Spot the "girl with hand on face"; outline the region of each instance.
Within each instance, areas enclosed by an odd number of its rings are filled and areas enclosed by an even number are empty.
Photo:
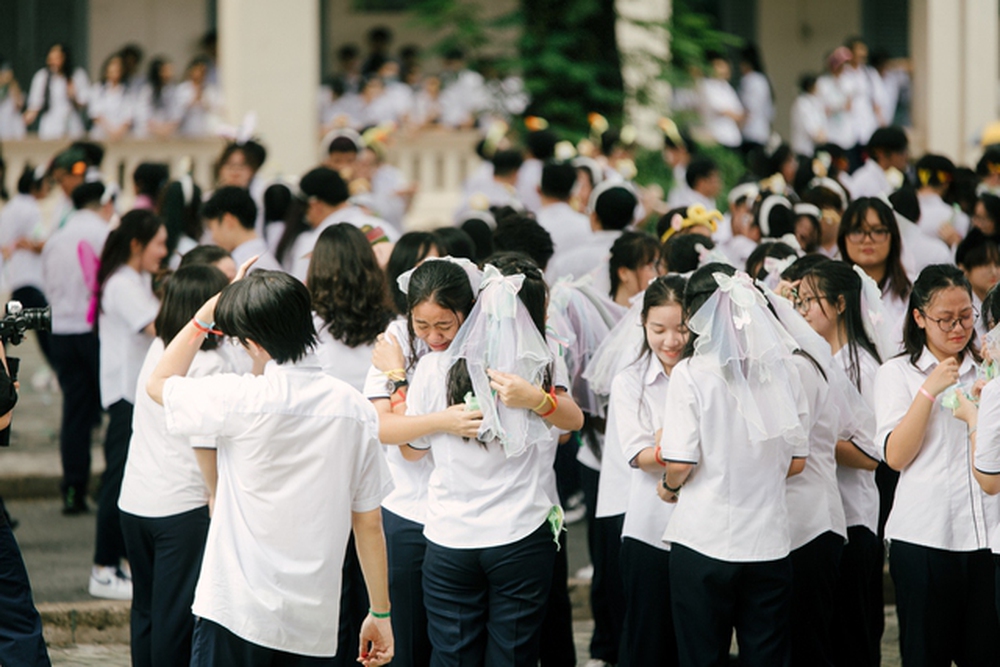
[[[100,344],[100,380],[101,402],[110,416],[104,446],[106,468],[102,477],[98,506],[95,554],[89,588],[91,596],[118,599],[132,599],[131,577],[121,569],[126,553],[119,518],[118,502],[132,428],[137,379],[145,357],[155,334],[155,319],[161,305],[152,288],[153,274],[157,273],[167,255],[166,229],[161,220],[148,210],[134,210],[123,216],[120,226],[111,232],[103,248],[98,275],[98,316],[97,327]]]
[[[875,382],[877,438],[887,464],[900,473],[894,503],[884,530],[889,546],[890,572],[896,586],[902,660],[907,664],[945,665],[955,660],[967,665],[993,665],[1000,646],[1000,629],[993,597],[995,574],[989,547],[990,531],[997,527],[996,507],[975,481],[969,428],[941,405],[945,393],[957,384],[970,391],[977,375],[978,356],[972,339],[977,314],[973,306],[970,286],[960,269],[950,265],[932,265],[924,269],[912,287],[904,334],[905,354],[888,361],[878,371]]]
[[[662,503],[655,495],[665,464],[659,454],[658,440],[663,427],[662,412],[671,371],[681,358],[688,336],[682,305],[685,282],[680,276],[671,275],[655,279],[645,291],[642,308],[642,352],[640,357],[615,376],[611,388],[605,452],[607,456],[624,456],[632,467],[628,501],[621,537],[621,560],[626,602],[619,664],[636,666],[656,664],[677,665],[677,649],[670,606],[670,586],[669,579],[670,545],[661,541],[674,505]]]

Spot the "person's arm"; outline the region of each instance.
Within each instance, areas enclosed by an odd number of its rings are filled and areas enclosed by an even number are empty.
[[[909,466],[919,453],[921,448],[932,409],[936,404],[936,398],[944,390],[958,381],[959,362],[955,359],[950,358],[939,363],[927,378],[914,398],[909,408],[899,423],[887,437],[885,447],[885,461],[893,470],[900,471]]]
[[[217,460],[217,450],[210,448],[198,447],[194,447],[194,454],[200,470],[208,488],[209,492],[209,507],[210,517],[213,513],[218,479]]]
[[[219,295],[215,295],[199,308],[194,319],[190,321],[174,337],[151,374],[146,387],[148,394],[156,403],[163,405],[164,386],[168,379],[175,376],[182,377],[186,375],[200,347],[201,342],[208,332],[196,326],[195,320],[208,324],[214,323],[214,314]]]
[[[658,495],[665,502],[672,504],[678,502],[678,495],[682,486],[686,482],[694,467],[694,464],[681,462],[668,461],[659,486],[657,488]]]
[[[992,495],[1000,494],[1000,472],[985,471],[976,465],[976,459],[978,424],[980,413],[980,407],[968,399],[962,391],[955,390],[959,405],[954,411],[954,416],[967,424],[969,430],[970,452],[970,463],[974,477],[985,493]],[[991,413],[995,414],[996,408],[992,405],[982,406],[987,414]],[[991,443],[987,441],[987,448]]]
[[[789,478],[799,474],[804,471],[806,463],[806,457],[793,457],[790,462],[786,477]]]
[[[413,440],[439,432],[445,432],[467,438],[476,438],[482,419],[482,411],[467,411],[463,405],[455,405],[441,411],[421,415],[405,414],[398,414],[393,411],[390,399],[376,399],[372,401],[379,417],[379,439],[385,445],[405,445]]]
[[[365,665],[384,665],[392,660],[394,652],[394,641],[389,614],[391,610],[388,587],[387,557],[380,508],[364,512],[352,512],[352,527],[355,539],[355,546],[365,582],[370,603],[370,612],[364,620],[361,629],[358,661]],[[372,614],[386,615],[380,618]]]
[[[548,421],[553,426],[564,431],[575,431],[581,429],[584,423],[583,413],[569,394],[561,388],[555,388],[554,399],[540,388],[532,385],[526,380],[516,375],[489,369],[490,385],[504,404],[510,408],[521,408],[531,410]]]
[[[835,456],[837,464],[845,467],[872,471],[876,469],[878,465],[878,461],[869,456],[850,440],[838,440],[836,444]]]

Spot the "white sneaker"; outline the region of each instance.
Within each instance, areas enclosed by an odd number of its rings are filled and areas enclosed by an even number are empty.
[[[583,580],[592,580],[594,570],[593,565],[588,565],[584,567],[579,569],[575,574],[575,578]]]
[[[93,566],[88,589],[91,596],[108,599],[123,600],[132,600],[132,582],[124,577],[115,567],[105,566]]]

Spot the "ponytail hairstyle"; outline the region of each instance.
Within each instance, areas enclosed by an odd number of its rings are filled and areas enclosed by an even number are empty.
[[[685,324],[709,300],[719,287],[714,275],[716,273],[721,273],[729,277],[735,276],[737,270],[733,266],[719,262],[712,262],[694,271],[688,279],[684,292],[683,303]],[[693,354],[698,334],[690,330],[688,342],[681,358],[690,358]]]
[[[469,316],[475,301],[475,295],[467,273],[460,265],[449,261],[428,261],[419,265],[411,274],[406,297],[406,308],[407,324],[411,354],[410,371],[417,363],[416,344],[417,337],[414,330],[412,320],[412,311],[416,306],[429,301],[464,318]]]
[[[131,259],[132,241],[138,241],[143,248],[149,244],[163,225],[163,221],[150,210],[136,209],[125,214],[117,228],[111,231],[106,241],[101,255],[97,278],[97,302],[100,309],[104,287],[108,279]]]
[[[194,264],[181,267],[170,277],[166,284],[164,297],[158,314],[155,320],[155,328],[158,336],[166,347],[173,339],[196,314],[199,309],[209,298],[218,293],[229,284],[227,277],[216,267],[204,264]],[[202,341],[201,350],[212,350],[217,348],[221,339],[214,334],[210,334]]]
[[[808,267],[799,280],[811,286],[816,293],[824,295],[825,299],[819,300],[820,308],[826,313],[828,308],[834,308],[842,297],[845,310],[837,315],[838,326],[843,321],[847,338],[848,364],[847,375],[860,392],[861,388],[861,370],[859,358],[859,349],[865,351],[880,365],[882,361],[875,344],[866,332],[864,324],[864,316],[861,305],[862,283],[860,276],[846,263],[836,261],[826,260]]]
[[[847,252],[847,235],[852,231],[862,228],[866,221],[869,210],[874,210],[878,216],[880,224],[890,231],[890,247],[886,262],[885,274],[879,286],[883,293],[890,292],[902,300],[907,299],[912,285],[901,262],[902,242],[899,227],[892,208],[881,199],[873,197],[861,197],[850,203],[843,214],[838,232],[837,244],[842,258],[847,263],[854,264]]]
[[[634,271],[651,263],[657,263],[661,256],[661,246],[657,239],[644,232],[634,231],[625,231],[615,241],[610,250],[609,270],[611,287],[610,292],[611,300],[615,299],[621,280],[619,273],[619,269],[623,268]]]
[[[353,348],[374,342],[379,334],[383,332],[393,317],[385,287],[385,279],[365,234],[351,223],[339,223],[326,228],[318,238],[309,263],[306,283],[310,293],[313,309],[320,317],[333,338]]]
[[[919,326],[912,315],[915,310],[923,311],[938,292],[949,287],[960,287],[972,297],[971,286],[961,269],[953,265],[939,264],[927,266],[923,269],[914,284],[910,293],[903,334],[904,352],[914,365],[920,357],[926,345],[926,331]],[[962,356],[968,353],[977,361],[981,360],[974,344],[975,337],[973,334],[962,352]]]

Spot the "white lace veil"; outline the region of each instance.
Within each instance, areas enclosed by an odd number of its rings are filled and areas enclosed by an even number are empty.
[[[861,267],[854,265],[853,269],[860,278],[862,285],[860,300],[863,327],[869,338],[875,346],[880,358],[884,363],[898,352],[898,346],[893,339],[892,328],[882,300],[881,291],[877,284]]]
[[[799,381],[790,362],[796,343],[767,308],[767,300],[745,272],[737,272],[733,277],[717,271],[713,276],[719,287],[688,321],[688,328],[698,336],[694,344],[694,353],[689,362],[692,367],[715,375],[724,381],[746,423],[751,443],[757,444],[782,438],[795,448],[806,444],[807,434],[796,407]]]
[[[583,377],[588,380],[591,390],[602,399],[602,409],[607,403],[607,399],[610,395],[612,381],[617,374],[629,364],[638,359],[641,353],[644,336],[642,324],[643,292],[633,303],[631,307],[605,338],[595,352]]]
[[[525,278],[522,274],[505,276],[492,265],[486,265],[477,302],[449,347],[449,368],[460,359],[465,359],[473,390],[484,417],[478,435],[478,440],[488,443],[498,439],[508,457],[521,455],[528,447],[550,441],[549,426],[531,410],[506,407],[491,389],[487,369],[515,374],[535,385],[541,384],[553,359],[545,338],[539,331],[518,294]]]

